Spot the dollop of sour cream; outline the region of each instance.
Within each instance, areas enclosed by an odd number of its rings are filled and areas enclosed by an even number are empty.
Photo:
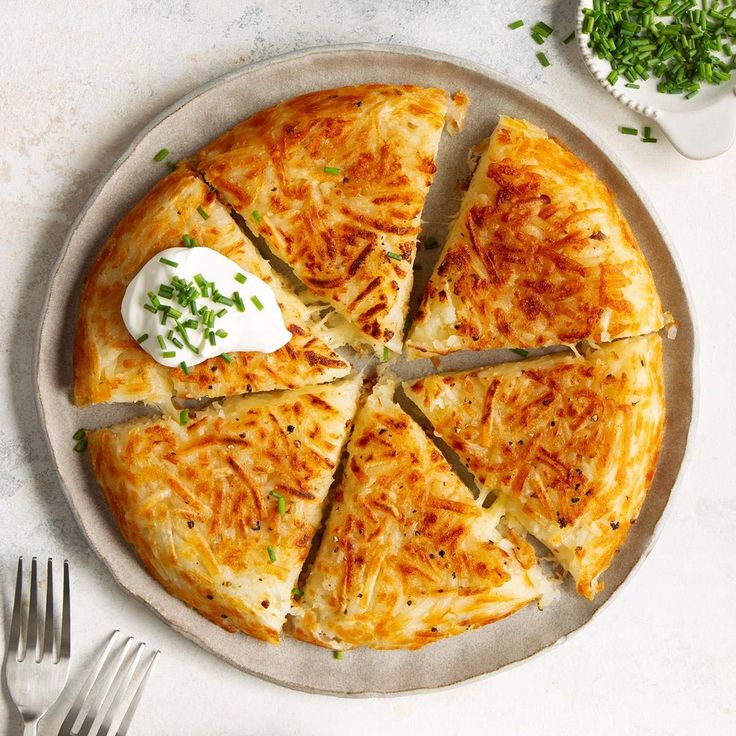
[[[285,324],[273,291],[263,280],[239,267],[237,263],[210,247],[174,247],[159,252],[144,265],[127,287],[121,306],[122,317],[128,331],[157,362],[168,367],[189,367],[218,356],[229,362],[231,352],[252,352],[271,353],[284,346],[292,337]]]

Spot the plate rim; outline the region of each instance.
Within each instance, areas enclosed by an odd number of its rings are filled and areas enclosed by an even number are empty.
[[[241,65],[231,71],[207,81],[164,108],[140,130],[98,183],[69,227],[48,279],[39,320],[35,332],[33,352],[34,398],[46,445],[53,461],[54,471],[68,506],[89,547],[103,564],[117,584],[129,595],[146,606],[170,627],[206,651],[241,671],[279,686],[307,693],[350,698],[391,697],[438,692],[488,678],[547,654],[589,626],[631,580],[654,549],[678,499],[693,453],[693,439],[697,430],[700,411],[700,382],[699,367],[700,347],[698,325],[690,283],[678,251],[670,234],[647,195],[619,157],[569,109],[535,90],[533,95],[523,89],[521,82],[498,72],[487,66],[462,57],[413,46],[366,42],[310,46]],[[393,690],[334,690],[313,687],[277,679],[267,674],[247,669],[226,654],[215,651],[199,636],[172,622],[139,593],[132,591],[100,555],[92,543],[72,501],[61,473],[49,432],[42,395],[41,374],[42,332],[47,317],[52,287],[76,231],[108,183],[146,137],[161,123],[191,101],[215,87],[263,68],[321,54],[342,54],[351,52],[362,52],[411,56],[455,66],[480,75],[540,103],[565,119],[586,136],[627,180],[629,185],[646,210],[665,244],[681,282],[684,300],[692,323],[692,404],[682,457],[666,503],[640,556],[615,590],[579,627],[530,655],[521,657],[491,671],[465,677],[441,685]]]

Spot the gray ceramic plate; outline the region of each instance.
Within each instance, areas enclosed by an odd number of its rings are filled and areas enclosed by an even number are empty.
[[[66,496],[87,539],[121,585],[184,634],[240,669],[291,688],[341,695],[389,694],[443,687],[488,674],[532,656],[560,642],[589,621],[608,600],[650,550],[684,459],[693,410],[695,337],[686,292],[666,236],[644,198],[618,164],[567,115],[515,88],[512,84],[471,63],[433,53],[397,47],[352,46],[302,51],[242,69],[203,87],[164,112],[140,134],[93,195],[69,233],[51,283],[39,336],[37,374],[40,412]],[[665,342],[668,427],[655,481],[639,521],[605,578],[606,588],[592,603],[575,595],[568,580],[561,600],[541,613],[533,606],[497,624],[411,652],[352,651],[343,661],[335,661],[327,652],[287,638],[276,648],[245,636],[226,633],[168,595],[143,569],[118,533],[91,474],[87,458],[73,453],[71,436],[79,426],[93,427],[140,412],[140,407],[103,407],[80,411],[70,403],[71,351],[78,299],[84,276],[104,239],[119,217],[166,171],[151,158],[164,145],[177,157],[187,155],[244,117],[284,99],[315,89],[367,82],[408,83],[466,90],[472,102],[464,132],[455,138],[444,137],[438,162],[438,174],[425,211],[426,231],[442,240],[457,205],[457,181],[465,176],[467,149],[488,135],[501,113],[525,117],[549,130],[593,166],[616,193],[652,267],[663,300],[680,324],[676,340]],[[487,363],[514,357],[506,350],[473,358]],[[427,363],[396,366],[404,376],[427,370]],[[431,264],[423,263],[417,279],[419,290]]]

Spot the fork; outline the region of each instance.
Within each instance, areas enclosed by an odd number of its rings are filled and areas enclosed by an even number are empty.
[[[38,722],[58,698],[67,680],[71,650],[70,633],[70,593],[69,562],[64,560],[64,574],[60,636],[54,635],[59,623],[55,620],[52,559],[48,558],[47,571],[46,609],[43,619],[43,638],[39,641],[38,582],[37,559],[33,556],[31,564],[31,580],[27,622],[24,628],[22,621],[23,557],[18,560],[15,595],[5,663],[5,675],[9,693],[20,713],[24,724],[24,736],[36,736]]]
[[[59,730],[59,736],[87,736],[93,733],[99,736],[125,736],[141,699],[145,687],[161,652],[156,650],[146,664],[141,662],[146,645],[142,642],[135,645],[132,637],[128,637],[116,653],[110,655],[120,632],[116,630],[112,634],[99,658],[85,681]]]

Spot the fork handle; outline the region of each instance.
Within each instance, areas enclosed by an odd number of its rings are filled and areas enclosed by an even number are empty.
[[[24,722],[23,736],[37,736],[37,730],[38,720],[30,722]]]

